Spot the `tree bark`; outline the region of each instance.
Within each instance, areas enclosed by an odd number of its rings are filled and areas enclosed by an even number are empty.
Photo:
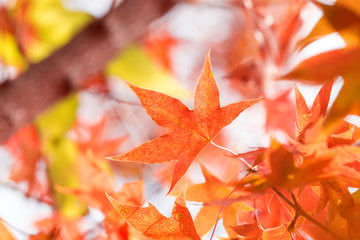
[[[90,24],[78,34],[66,45],[41,62],[30,67],[28,71],[13,81],[6,82],[0,86],[0,143],[4,142],[14,132],[25,125],[31,123],[38,114],[68,94],[73,90],[80,86],[86,77],[97,72],[101,71],[105,64],[123,49],[145,33],[150,23],[164,14],[175,4],[170,0],[125,0],[116,8],[111,11],[104,17],[95,21]]]

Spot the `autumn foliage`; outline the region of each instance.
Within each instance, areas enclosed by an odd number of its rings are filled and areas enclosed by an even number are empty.
[[[4,145],[12,161],[11,167],[0,184],[22,193],[29,200],[34,200],[51,210],[47,217],[34,219],[35,232],[21,231],[0,212],[0,239],[10,240],[19,234],[25,239],[35,240],[58,239],[107,239],[114,240],[139,239],[182,240],[219,239],[223,240],[314,239],[358,239],[360,235],[360,65],[360,3],[352,0],[322,1],[310,0],[234,0],[214,2],[188,1],[175,4],[169,15],[150,27],[141,40],[128,47],[112,60],[97,74],[89,76],[73,89],[72,93],[36,117],[32,124],[25,126],[11,136]],[[9,42],[0,55],[1,67],[8,70],[6,81],[17,81],[16,77],[33,67],[69,41],[80,27],[92,20],[88,14],[68,11],[58,0],[17,0],[12,4],[0,6],[0,42]],[[174,31],[172,19],[181,8],[223,11],[227,13],[227,32],[217,41],[203,37],[197,45]],[[55,11],[63,20],[57,40],[52,39],[50,32],[57,21],[36,15],[40,9]],[[311,56],[303,56],[304,51],[320,41],[332,41],[330,35],[341,40],[341,46],[318,50]],[[194,60],[191,69],[177,58],[176,52],[190,47],[186,55],[198,49],[201,59]],[[313,12],[322,13],[319,19],[310,17]],[[173,211],[164,212],[164,205],[169,206],[169,201]],[[305,92],[307,88],[317,89],[311,93]],[[12,77],[9,69],[16,69]]]

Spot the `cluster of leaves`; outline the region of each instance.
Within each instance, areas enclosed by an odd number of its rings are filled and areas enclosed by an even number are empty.
[[[40,61],[46,57],[60,46],[69,41],[76,31],[80,29],[92,19],[87,13],[72,12],[65,9],[60,0],[36,0],[36,1],[22,0],[18,1],[9,1],[9,6],[1,5],[0,10],[0,62],[7,66],[12,66],[16,68],[17,72],[23,72],[29,65]],[[59,18],[64,20],[58,21]]]
[[[207,234],[212,239],[220,219],[228,236],[219,239],[355,239],[360,235],[360,148],[358,144],[360,137],[360,127],[344,120],[348,114],[360,115],[360,85],[357,79],[360,75],[357,65],[360,60],[360,6],[352,0],[339,0],[333,5],[302,0],[283,1],[233,0],[223,4],[240,11],[245,21],[241,34],[234,30],[229,39],[210,47],[226,49],[213,55],[222,57],[228,80],[243,96],[257,99],[240,101],[224,106],[220,106],[220,94],[211,65],[209,51],[195,90],[194,108],[190,109],[178,99],[168,95],[182,95],[185,91],[177,91],[178,84],[170,74],[174,71],[169,50],[182,45],[181,40],[172,36],[165,25],[148,35],[143,49],[133,46],[107,66],[103,72],[90,78],[82,92],[95,91],[118,105],[139,109],[139,105],[114,98],[105,76],[112,74],[124,79],[152,120],[164,129],[150,133],[154,138],[120,155],[116,155],[120,145],[130,141],[131,135],[108,139],[104,137],[109,125],[115,122],[129,126],[126,121],[127,113],[109,112],[96,124],[88,125],[77,118],[76,112],[80,102],[74,94],[39,116],[33,125],[23,128],[8,140],[6,146],[16,159],[8,180],[27,184],[26,195],[52,207],[52,215],[36,223],[38,233],[31,235],[28,239],[187,239],[198,240]],[[288,136],[282,140],[271,137],[269,146],[260,146],[239,154],[225,147],[227,135],[221,130],[232,123],[240,114],[247,118],[245,109],[257,107],[266,108],[266,128],[269,132],[280,130]],[[21,61],[6,62],[23,70],[22,61],[36,59],[28,50],[29,37],[41,28],[25,27],[29,22],[27,12],[36,1],[21,0],[11,9],[1,8],[0,19],[5,17],[10,24],[0,26],[0,35],[17,40],[17,54],[21,53]],[[143,180],[125,184],[118,191],[115,176],[144,176],[152,172],[128,162],[144,164],[170,163],[154,175],[168,189],[168,195],[177,196],[170,217],[163,216],[152,203],[145,207],[144,186]],[[291,57],[317,39],[331,33],[338,33],[344,40],[346,47],[318,54],[303,61],[290,71]],[[323,85],[309,108],[299,88],[294,83],[295,99],[288,98],[291,88],[272,97],[270,93],[274,83],[279,80],[312,82]],[[301,13],[310,6],[317,6],[324,14],[307,37],[298,34],[305,23]],[[90,207],[103,213],[103,220],[87,232],[80,230]],[[344,85],[329,112],[329,102],[334,82],[342,77]],[[193,183],[189,167],[200,166],[205,182]],[[193,221],[185,201],[198,202],[201,207]],[[8,223],[0,217],[0,234],[5,239],[14,239],[7,229]],[[17,25],[23,26],[26,32],[13,31]],[[141,62],[141,71],[134,67],[133,62]],[[279,8],[287,9],[284,14],[276,14]],[[273,17],[273,22],[269,24],[269,17]],[[255,38],[261,33],[262,40]],[[140,82],[142,78],[150,80]]]

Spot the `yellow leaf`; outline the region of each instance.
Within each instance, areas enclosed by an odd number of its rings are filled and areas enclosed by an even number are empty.
[[[53,106],[38,116],[36,120],[36,124],[39,131],[42,136],[48,138],[53,138],[62,137],[72,126],[76,116],[76,111],[78,104],[77,97],[74,93],[68,97]]]
[[[6,65],[11,65],[17,68],[22,69],[26,68],[26,64],[17,46],[16,40],[12,34],[8,33],[1,33],[0,36],[0,62],[2,62]]]
[[[51,183],[51,186],[77,187],[79,183],[76,172],[76,162],[78,155],[77,145],[65,137],[67,132],[71,127],[75,119],[78,102],[75,94],[73,94],[55,105],[37,117],[35,125],[36,124],[41,137],[43,153],[48,161],[48,170]],[[57,192],[54,191],[56,205],[65,217],[71,218],[79,216],[85,213],[87,210],[86,206],[74,197]]]
[[[61,0],[35,0],[31,2],[30,8],[28,13],[30,22],[32,23],[36,30],[38,35],[38,41],[34,42],[28,50],[28,54],[30,62],[38,62],[40,61],[49,55],[55,50],[69,41],[73,36],[77,32],[81,29],[92,19],[87,13],[75,12],[65,9],[60,1]]]
[[[75,144],[69,140],[63,137],[56,140],[51,141],[50,139],[44,142],[43,147],[43,151],[45,155],[49,160],[49,168],[48,168],[50,179],[53,186],[78,187],[79,183],[76,172],[76,162],[78,155],[77,149]],[[76,197],[58,192],[54,192],[57,207],[62,213],[66,217],[70,218],[74,218],[82,215],[87,212],[87,207],[80,201]]]
[[[191,96],[190,91],[181,86],[179,82],[168,72],[162,69],[153,63],[151,59],[147,56],[143,50],[137,46],[130,47],[119,56],[109,63],[106,70],[108,74],[114,75],[124,80],[132,83],[136,85],[147,89],[154,90],[179,98],[187,98]]]

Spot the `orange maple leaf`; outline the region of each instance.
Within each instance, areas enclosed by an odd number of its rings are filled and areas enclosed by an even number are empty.
[[[328,212],[333,212],[329,222],[334,222],[336,211],[342,218],[339,217],[339,222],[335,224],[338,229],[347,229],[351,240],[359,233],[358,215],[360,214],[359,209],[360,205],[356,205],[351,195],[348,190],[349,186],[359,187],[359,168],[358,170],[360,149],[352,144],[359,140],[360,134],[360,130],[357,126],[343,121],[339,124],[338,128],[331,132],[326,132],[324,128],[323,123],[331,91],[332,81],[327,83],[323,86],[315,100],[311,110],[308,109],[304,99],[300,92],[296,88],[296,96],[298,119],[300,133],[299,140],[302,144],[296,143],[296,148],[301,152],[304,163],[309,162],[329,161],[326,171],[329,177],[320,181],[320,195],[316,210],[318,212],[325,208],[330,201]]]
[[[161,26],[157,31],[153,31],[146,37],[145,42],[145,49],[148,54],[156,61],[160,64],[160,66],[167,70],[172,70],[171,64],[170,53],[172,48],[175,47],[179,40],[172,36],[167,29],[167,26]]]
[[[333,84],[333,81],[327,81],[320,90],[317,95],[310,110],[307,105],[303,96],[295,84],[296,106],[297,118],[299,131],[303,131],[308,125],[316,122],[322,117],[324,118],[326,114],[330,97],[331,92]]]
[[[125,183],[119,192],[115,190],[115,180],[107,168],[105,160],[101,161],[88,158],[84,156],[79,156],[77,163],[77,172],[79,179],[81,185],[77,188],[72,188],[57,186],[54,188],[59,192],[72,195],[90,207],[96,208],[102,212],[105,217],[103,221],[107,239],[124,239],[120,236],[126,236],[126,238],[130,238],[131,234],[127,230],[127,225],[122,221],[113,221],[117,215],[116,211],[106,198],[105,193],[106,192],[120,200],[122,202],[128,204],[142,205],[144,201],[143,193],[144,185],[142,180],[138,180],[137,182]]]
[[[305,240],[305,238],[302,234],[301,230],[297,229],[298,228],[294,226],[290,226],[293,224],[290,222],[274,228],[264,230],[262,236],[262,240],[280,239],[285,240]],[[301,225],[302,224],[298,224],[300,229]],[[300,221],[303,222],[304,220]]]
[[[356,194],[352,195],[348,188],[348,184],[340,178],[335,178],[322,182],[322,186],[328,195],[323,197],[325,198],[324,202],[329,200],[329,212],[334,213],[330,215],[329,222],[334,225],[334,230],[341,229],[347,229],[348,239],[355,239],[359,236],[360,232],[360,204],[356,200]],[[336,219],[337,212],[341,218]],[[344,218],[347,221],[343,221]]]
[[[298,239],[299,240],[303,240],[305,239],[301,231],[297,228],[301,228],[301,224],[305,221],[305,218],[301,218],[299,222],[289,222],[273,228],[264,229],[258,220],[256,216],[254,216],[254,220],[250,223],[241,224],[236,226],[230,226],[230,228],[234,230],[242,239],[247,240],[256,240],[260,239],[265,240],[275,239],[290,240]]]
[[[334,79],[338,76],[342,76],[344,79],[344,85],[334,103],[327,119],[327,123],[334,123],[349,114],[359,114],[360,97],[359,93],[360,85],[358,81],[359,71],[358,64],[360,57],[360,46],[356,46],[354,47],[350,47],[343,49],[338,49],[319,54],[313,57],[307,59],[302,62],[291,72],[285,76],[285,78],[292,79],[298,79],[318,83]]]
[[[299,162],[296,153],[300,152],[302,146],[295,145],[295,147],[291,148],[274,140],[270,143],[270,147],[265,152],[263,158],[267,169],[264,173],[258,172],[254,172],[242,178],[240,181],[234,182],[234,185],[240,190],[256,193],[257,192],[262,192],[270,188],[281,186],[291,189],[305,185],[315,181],[329,177],[330,173],[327,168],[332,159],[338,158],[338,156],[320,158],[312,158]]]
[[[254,218],[252,223],[248,223],[242,224],[235,226],[229,226],[232,230],[236,232],[238,235],[243,237],[247,240],[254,240],[261,239],[264,230],[263,228],[259,222],[255,214],[254,213]]]
[[[136,94],[140,100],[142,105],[153,120],[160,126],[164,127],[169,133],[145,143],[122,155],[107,158],[111,160],[138,162],[150,164],[168,162],[172,160],[176,160],[175,166],[173,172],[171,186],[169,192],[185,173],[195,158],[199,153],[220,131],[224,127],[228,125],[243,111],[261,100],[261,99],[242,101],[231,104],[224,107],[220,107],[219,91],[212,70],[210,62],[210,54],[208,53],[206,58],[204,67],[198,82],[195,93],[194,109],[191,110],[179,100],[159,92],[149,90],[138,87],[129,83],[128,84]]]
[[[336,32],[341,35],[347,46],[342,49],[337,49],[321,53],[307,59],[302,62],[293,70],[284,77],[290,79],[300,79],[312,82],[319,83],[342,76],[344,80],[344,85],[335,101],[327,119],[327,123],[331,124],[336,122],[348,114],[359,114],[360,99],[358,94],[360,87],[358,79],[359,73],[358,63],[360,59],[360,47],[359,43],[360,21],[359,9],[354,1],[342,0],[338,0],[334,5],[318,4],[322,9],[324,14],[310,35],[306,39],[306,41],[312,40],[328,34]]]
[[[29,196],[33,194],[39,194],[44,201],[49,201],[48,190],[48,181],[40,181],[38,174],[39,172],[39,164],[42,160],[41,147],[40,140],[37,132],[34,126],[28,125],[19,130],[6,142],[6,146],[13,155],[16,160],[11,170],[10,174],[9,179],[14,181],[18,183],[23,182],[27,183],[28,187],[26,195]]]
[[[343,0],[339,0],[333,5],[331,5],[318,2],[315,4],[323,11],[323,15],[320,19],[307,37],[301,41],[297,44],[303,48],[304,48],[313,42],[327,35],[337,32],[339,33],[347,44],[353,44],[357,37],[359,30],[360,25],[359,23],[360,19],[360,15],[356,13],[356,5],[354,1]],[[350,2],[354,2],[354,4]]]
[[[327,172],[332,174],[339,174],[341,178],[345,177],[354,186],[358,185],[357,180],[360,177],[359,172],[356,168],[358,161],[360,150],[357,146],[349,146],[360,139],[360,128],[343,120],[339,122],[336,129],[330,129],[331,131],[325,131],[323,124],[330,96],[333,81],[329,81],[320,90],[315,100],[311,109],[309,110],[302,95],[299,90],[295,88],[296,94],[297,116],[299,129],[300,133],[298,139],[299,142],[295,142],[294,146],[301,154],[304,158],[304,161],[326,161],[326,159],[331,160],[329,163]]]
[[[324,178],[328,177],[328,173],[326,169],[332,159],[333,158],[320,158],[308,160],[306,158],[300,165],[295,157],[293,152],[286,148],[286,146],[280,144],[274,141],[269,149],[265,153],[264,159],[266,163],[271,171],[271,173],[266,176],[271,187],[276,186],[285,186],[291,189],[300,186],[305,185],[318,180]]]
[[[139,231],[147,237],[159,240],[200,240],[200,238],[196,232],[192,218],[186,206],[185,200],[185,189],[183,189],[176,198],[171,217],[167,218],[163,215],[149,202],[149,207],[141,207],[126,205],[122,204],[108,195],[107,196],[109,200],[127,223]]]
[[[314,125],[326,116],[328,105],[333,84],[333,81],[327,81],[320,90],[315,99],[310,110],[307,105],[303,96],[295,84],[296,103],[297,119],[299,132],[298,141],[303,143],[306,133],[306,131],[313,127]],[[325,137],[328,137],[327,142],[328,147],[333,147],[339,145],[350,145],[354,143],[360,139],[360,128],[352,124],[342,120],[334,130],[333,130],[331,135]],[[323,134],[316,134],[318,139]]]
[[[223,199],[229,199],[230,196],[237,197],[237,193],[232,191],[232,187],[230,187],[213,175],[201,164],[201,168],[205,181],[204,183],[196,184],[189,187],[186,198],[188,201],[203,202],[204,206],[200,210],[195,219],[195,226],[197,231],[200,236],[204,236],[215,224],[222,217],[225,229],[231,238],[234,234],[227,226],[236,224],[239,217],[243,215],[247,215],[248,211],[255,210],[243,202],[235,202],[231,204],[222,204],[220,200],[218,204],[211,204],[206,205],[205,203],[212,202]]]
[[[36,239],[37,240],[41,239],[42,240],[47,236],[52,237],[49,239],[76,239],[83,240],[85,237],[80,231],[79,227],[80,223],[77,219],[70,219],[65,217],[58,213],[55,212],[50,216],[35,222],[35,225],[39,231],[38,236],[30,236],[32,240]]]
[[[77,120],[75,122],[73,129],[75,136],[75,142],[76,142],[80,152],[86,155],[88,151],[91,151],[93,155],[97,158],[102,158],[107,155],[114,154],[119,146],[125,141],[126,137],[121,137],[108,140],[104,138],[104,134],[106,129],[106,125],[108,120],[105,114],[98,123],[92,125],[88,125]]]

